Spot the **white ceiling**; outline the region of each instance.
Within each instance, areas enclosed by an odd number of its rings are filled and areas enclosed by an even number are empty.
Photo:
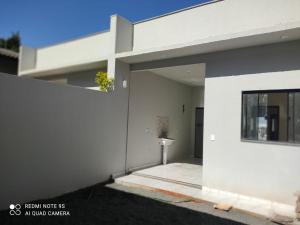
[[[194,86],[203,86],[204,84],[205,72],[205,66],[204,62],[199,64],[193,64],[177,66],[168,67],[151,69],[147,70],[149,71],[169,79],[189,85]]]

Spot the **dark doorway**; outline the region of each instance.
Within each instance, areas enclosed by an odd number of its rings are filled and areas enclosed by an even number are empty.
[[[194,156],[197,158],[203,159],[203,124],[204,112],[204,108],[196,108],[195,115],[195,143]]]
[[[267,134],[268,140],[274,141],[278,141],[279,139],[279,117],[280,119],[279,112],[279,106],[268,106],[268,117],[267,115],[268,122],[268,130],[267,128],[268,136]]]

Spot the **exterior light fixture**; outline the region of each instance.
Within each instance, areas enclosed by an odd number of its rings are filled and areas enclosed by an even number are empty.
[[[123,80],[122,84],[123,88],[127,88],[128,84],[127,86],[127,80]]]

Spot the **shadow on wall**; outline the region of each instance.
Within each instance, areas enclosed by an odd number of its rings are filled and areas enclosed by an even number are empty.
[[[65,84],[73,86],[88,88],[93,88],[97,89],[98,85],[95,82],[96,73],[101,71],[106,72],[106,69],[100,68],[102,69],[84,71],[73,73],[69,73],[61,75],[49,76],[43,78],[42,76],[40,79],[48,81],[59,84]]]
[[[195,63],[206,63],[206,78],[210,77],[227,76],[242,75],[262,73],[283,71],[300,70],[300,65],[299,61],[300,57],[300,40],[288,42],[264,45],[260,46],[250,47],[205,54],[196,55],[156,61],[144,63],[139,63],[131,65],[131,70],[145,70],[151,68],[157,68],[170,66],[194,64]]]
[[[162,136],[176,140],[170,149],[168,156],[168,161],[174,161],[188,157],[190,152],[190,129],[192,97],[192,88],[186,85],[163,77],[147,71],[131,73],[130,105],[128,135],[128,157],[127,165],[129,169],[133,168],[142,167],[149,165],[153,165],[161,163],[162,153],[158,138]],[[186,110],[183,112],[183,105],[185,105]]]
[[[207,72],[206,76],[209,77],[240,75],[254,74],[272,72],[296,70],[300,70],[299,58],[300,60],[300,41],[294,41],[292,42],[280,43],[246,48],[216,53],[211,59],[208,59],[207,68]]]

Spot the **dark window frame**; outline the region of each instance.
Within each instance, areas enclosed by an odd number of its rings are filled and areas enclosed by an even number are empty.
[[[289,136],[289,119],[290,102],[289,97],[291,93],[300,93],[300,89],[268,89],[264,90],[252,90],[242,91],[241,94],[241,121],[240,119],[241,124],[240,129],[241,127],[240,134],[241,141],[251,142],[258,143],[270,144],[291,145],[295,145],[299,146],[300,142],[296,142],[294,137],[294,141],[288,141],[290,140],[284,141],[280,141],[262,140],[249,138],[245,138],[243,132],[244,132],[243,128],[244,124],[243,122],[244,116],[244,95],[249,94],[257,94],[258,96],[257,110],[259,110],[259,98],[260,94],[282,93],[287,93],[287,114],[288,118],[287,125],[287,139]],[[295,96],[294,94],[293,100],[293,104],[295,107]],[[295,122],[293,122],[293,127],[295,127]],[[293,110],[293,114],[295,114],[295,110]],[[295,138],[295,131],[293,135]],[[246,112],[246,117],[247,115],[247,110]],[[294,120],[294,115],[293,118]]]

